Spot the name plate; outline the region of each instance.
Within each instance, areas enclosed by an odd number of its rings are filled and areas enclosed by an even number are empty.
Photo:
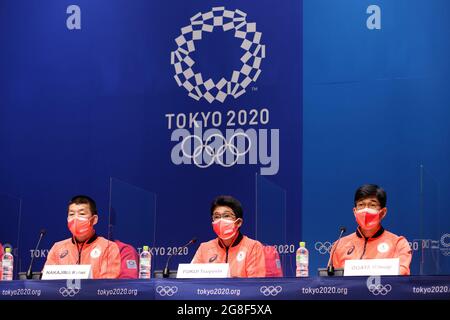
[[[42,280],[51,280],[72,279],[88,279],[92,278],[91,271],[91,265],[48,265],[43,268]]]
[[[177,278],[229,278],[229,263],[202,263],[200,264],[179,264],[177,274]]]
[[[361,276],[384,275],[399,275],[399,258],[394,258],[390,259],[376,259],[354,260],[346,260],[344,267],[344,276]]]

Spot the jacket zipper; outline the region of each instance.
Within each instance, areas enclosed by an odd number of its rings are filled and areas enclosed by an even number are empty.
[[[365,253],[368,240],[368,238],[365,238],[365,240],[363,252],[360,258],[361,259],[362,259]]]
[[[84,244],[84,242],[81,246],[80,250],[79,248],[78,251],[79,255],[78,256],[78,260],[77,264],[80,265],[81,263],[81,254]]]
[[[225,263],[228,263],[228,253],[229,247],[226,247],[226,258]]]

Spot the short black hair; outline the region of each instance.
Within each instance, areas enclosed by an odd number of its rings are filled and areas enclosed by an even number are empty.
[[[68,205],[69,206],[73,204],[88,204],[93,215],[98,215],[96,204],[94,200],[90,197],[85,195],[76,195],[78,196],[74,196],[70,201]]]
[[[238,218],[243,218],[243,211],[241,203],[238,200],[231,196],[227,195],[220,195],[214,199],[211,205],[211,217],[213,214],[215,209],[220,206],[226,206],[232,209],[237,219]]]
[[[366,198],[376,196],[379,202],[380,202],[381,208],[385,208],[387,199],[386,193],[384,189],[375,184],[364,184],[357,189],[355,193],[354,202],[355,207],[356,207],[356,203],[361,200]]]

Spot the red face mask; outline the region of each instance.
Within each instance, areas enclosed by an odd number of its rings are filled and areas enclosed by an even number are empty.
[[[68,227],[74,237],[78,238],[82,238],[88,235],[93,232],[93,225],[91,225],[91,218],[80,217],[76,217],[68,218]]]
[[[362,209],[355,212],[355,217],[358,224],[361,228],[365,230],[369,230],[372,229],[380,224],[381,220],[380,215],[380,211],[378,210],[373,209],[369,208],[364,208],[366,209]]]
[[[221,218],[213,222],[212,221],[213,229],[218,237],[222,239],[222,240],[226,240],[230,239],[235,236],[239,226],[235,225],[237,220],[230,220]]]

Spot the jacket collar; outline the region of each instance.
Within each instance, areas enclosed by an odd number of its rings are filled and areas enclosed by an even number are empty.
[[[83,243],[86,244],[90,244],[94,242],[98,237],[96,233],[94,233],[94,235],[89,239],[85,242]],[[71,240],[73,244],[81,244],[75,240],[75,237],[72,236]]]
[[[243,237],[242,233],[239,230],[236,237],[235,235],[235,238],[230,247],[234,247],[236,246],[242,241]],[[226,247],[223,243],[223,242],[219,237],[218,239],[218,243],[221,248],[225,248]]]
[[[381,225],[380,227],[376,233],[371,237],[370,238],[366,238],[362,233],[359,226],[358,227],[356,231],[356,234],[358,238],[363,238],[367,240],[379,238],[384,232],[385,230]]]

